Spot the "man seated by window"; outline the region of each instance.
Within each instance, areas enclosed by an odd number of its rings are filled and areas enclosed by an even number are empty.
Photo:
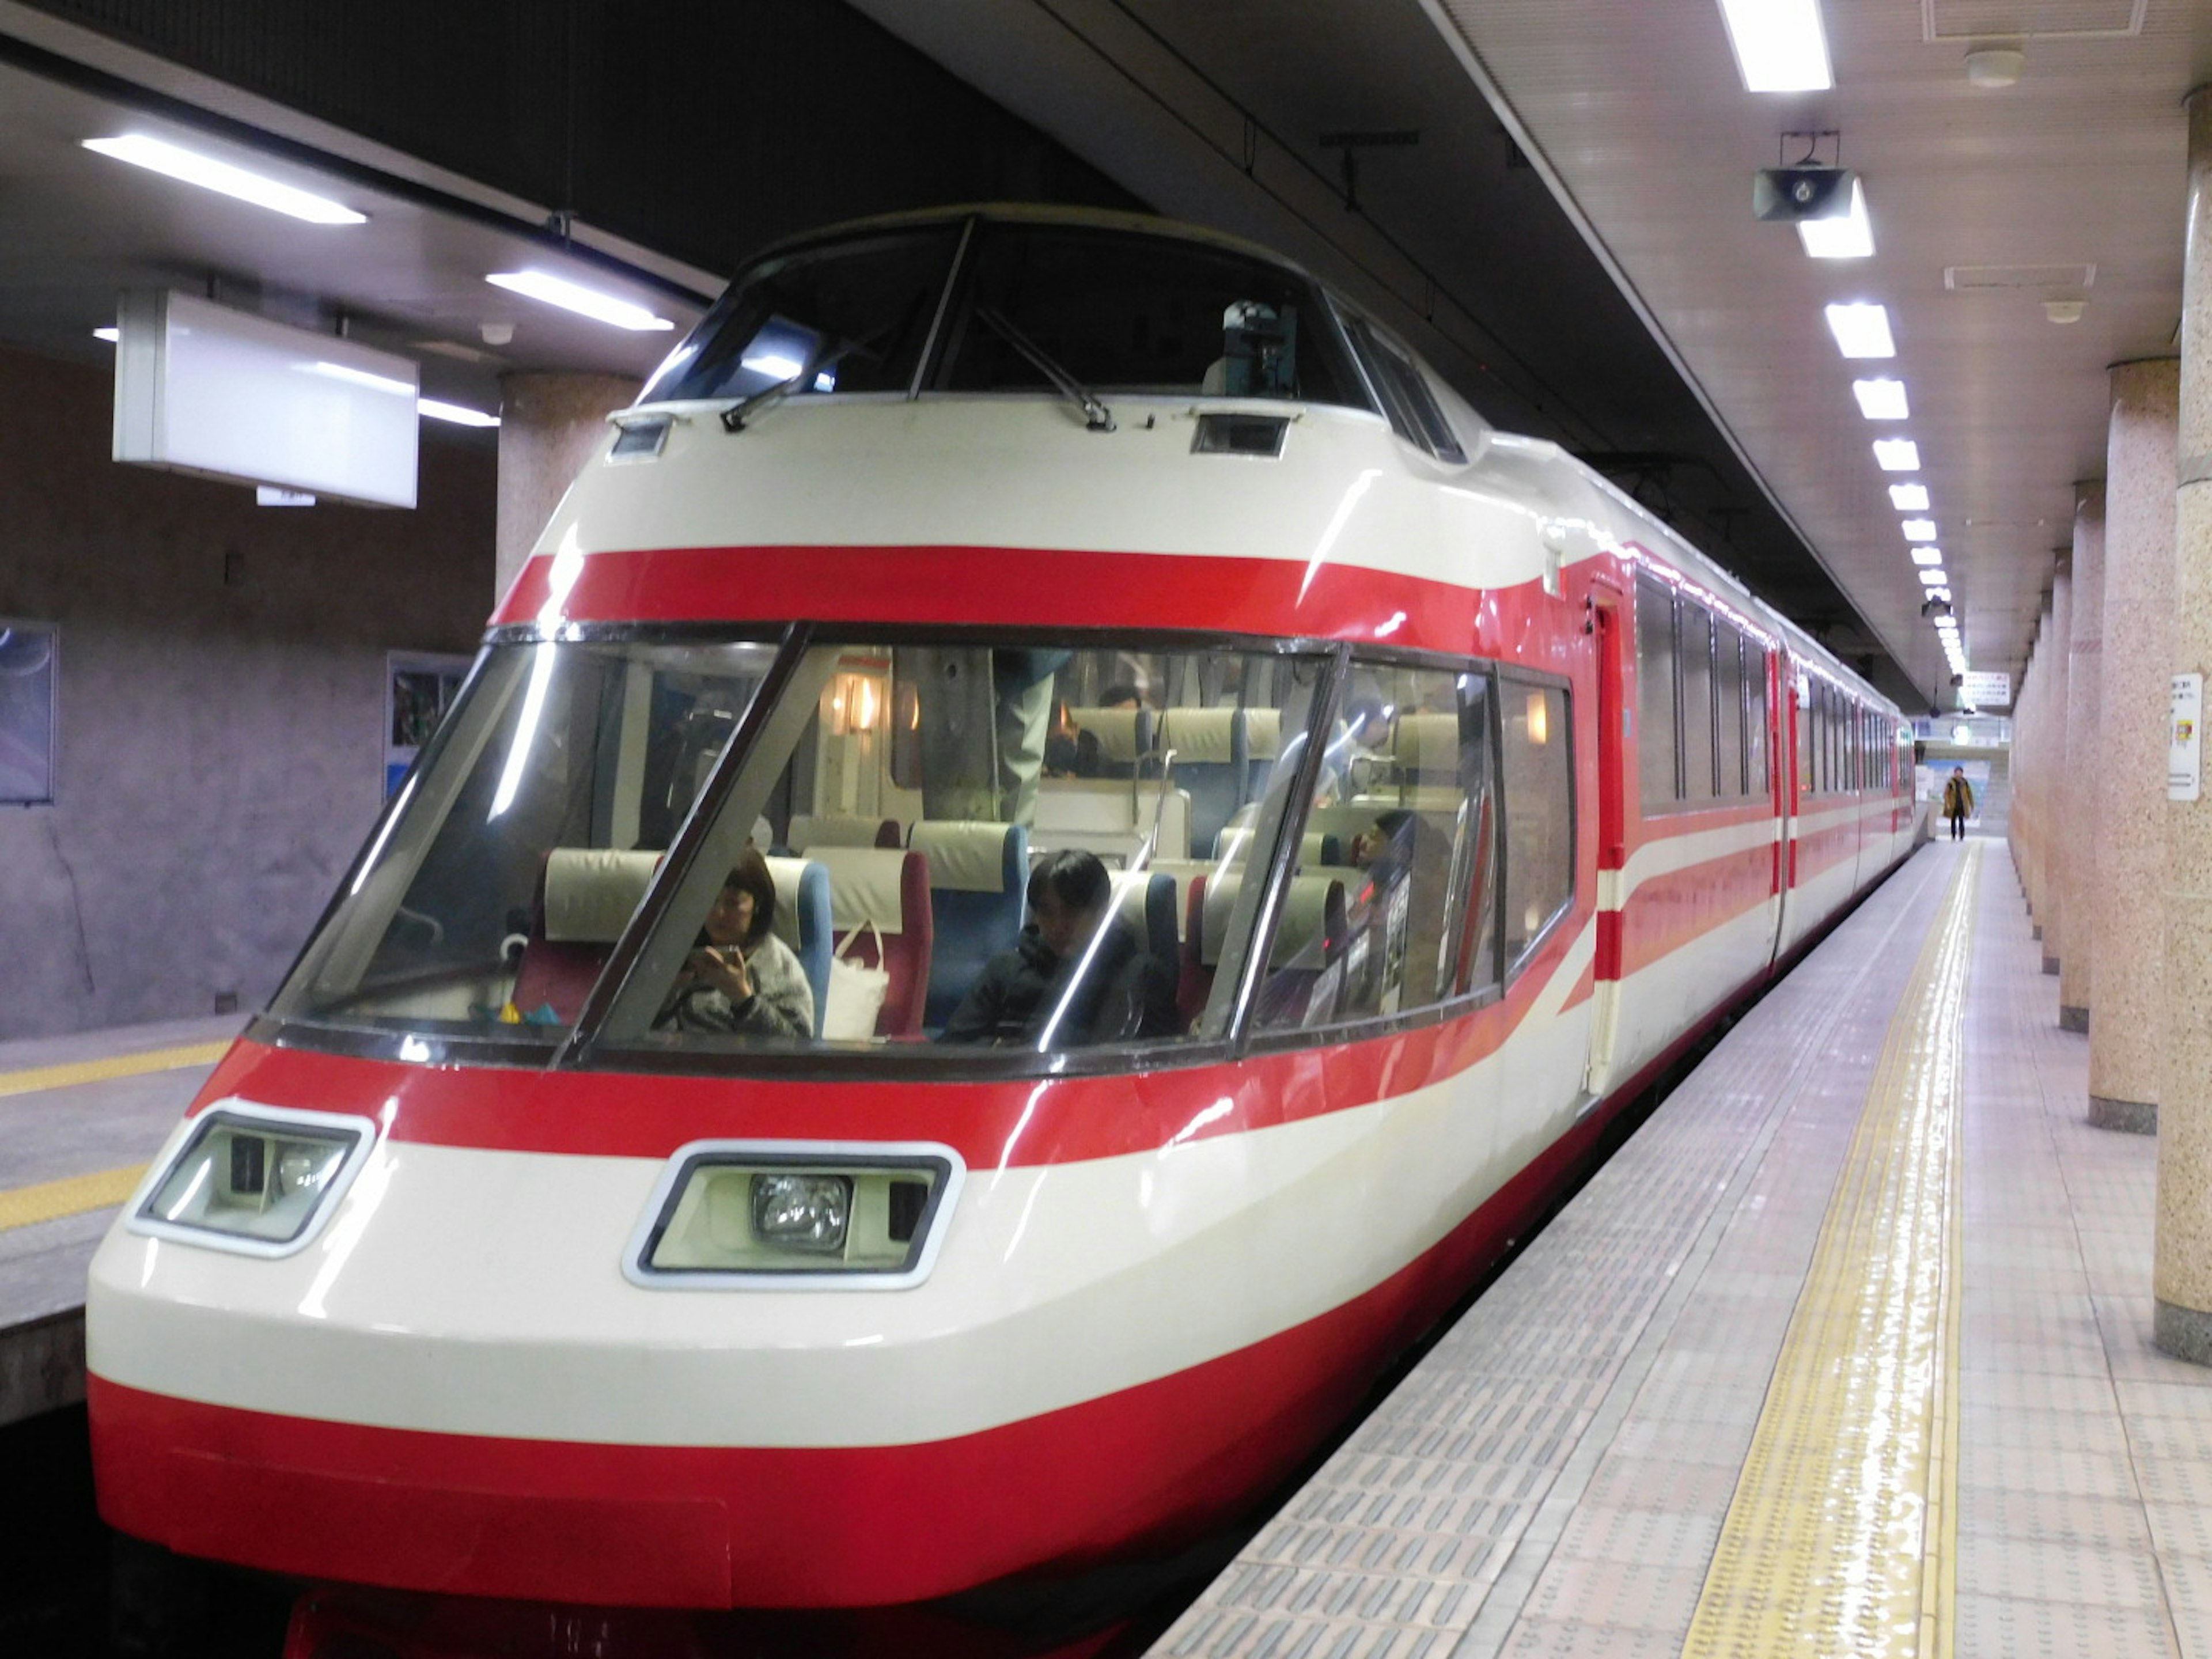
[[[1085,850],[1065,850],[1042,860],[1031,872],[1026,892],[1030,916],[1015,948],[991,959],[942,1032],[942,1042],[1061,1048],[1169,1036],[1176,1030],[1172,988],[1165,968],[1146,952],[1133,928],[1112,913],[1111,878],[1099,858]]]

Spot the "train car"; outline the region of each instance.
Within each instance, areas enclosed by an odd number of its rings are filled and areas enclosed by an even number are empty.
[[[844,227],[763,254],[611,424],[496,614],[459,702],[393,798],[285,983],[211,1076],[97,1254],[88,1301],[89,1413],[101,1510],[126,1534],[306,1582],[409,1592],[412,1653],[503,1606],[545,1643],[544,1607],[684,1611],[910,1605],[1170,1550],[1243,1510],[1321,1443],[1381,1372],[1543,1208],[1621,1103],[1901,859],[1911,841],[1910,740],[1896,708],[1631,500],[1552,444],[1496,432],[1379,321],[1264,250],[1142,217],[976,208]],[[360,1612],[300,1613],[295,1652],[358,1625]]]

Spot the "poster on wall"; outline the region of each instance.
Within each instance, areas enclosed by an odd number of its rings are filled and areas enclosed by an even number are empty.
[[[394,652],[387,655],[384,763],[384,786],[387,796],[398,789],[417,756],[452,704],[472,661],[469,657],[453,654]]]
[[[54,798],[58,635],[53,625],[0,619],[0,804],[30,805],[50,803]]]

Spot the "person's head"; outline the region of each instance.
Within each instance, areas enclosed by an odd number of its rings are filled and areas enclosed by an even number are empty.
[[[1965,776],[1963,767],[1954,767],[1954,776],[1962,780]]]
[[[1027,889],[1027,902],[1042,943],[1056,957],[1064,957],[1076,950],[1096,928],[1109,905],[1112,882],[1104,865],[1094,854],[1080,849],[1066,849],[1047,857],[1032,869]]]
[[[750,950],[771,930],[775,915],[775,884],[761,852],[750,845],[740,851],[709,909],[704,931],[714,945]]]
[[[1372,825],[1354,836],[1350,850],[1351,863],[1357,867],[1366,868],[1412,831],[1415,817],[1409,810],[1395,809],[1380,814]]]
[[[1099,707],[1106,708],[1121,708],[1134,709],[1142,707],[1142,697],[1139,688],[1133,683],[1121,682],[1107,686],[1099,695]]]
[[[1387,739],[1389,733],[1389,716],[1385,705],[1376,698],[1357,698],[1346,709],[1346,729],[1355,740],[1370,748],[1378,747]]]

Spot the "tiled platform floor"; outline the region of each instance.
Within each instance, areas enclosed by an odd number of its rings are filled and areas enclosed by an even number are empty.
[[[1152,1650],[1180,1659],[1467,1659],[1680,1655],[1789,1324],[1893,1016],[1962,853],[1941,841],[1923,849],[1757,1006]],[[1983,840],[1975,878],[1972,957],[1966,985],[1955,1653],[1961,1655],[2212,1655],[2212,1374],[2165,1358],[2149,1344],[2154,1142],[2086,1125],[2087,1039],[2057,1029],[2056,977],[2045,975],[2003,844]]]
[[[210,1061],[40,1087],[58,1072],[127,1057],[159,1061],[176,1050],[204,1048],[234,1036],[244,1021],[235,1015],[129,1027],[67,1036],[0,1043],[0,1201],[78,1176],[142,1164],[157,1148],[211,1068]],[[82,1397],[82,1315],[86,1265],[115,1213],[112,1204],[13,1225],[0,1212],[0,1424]]]

